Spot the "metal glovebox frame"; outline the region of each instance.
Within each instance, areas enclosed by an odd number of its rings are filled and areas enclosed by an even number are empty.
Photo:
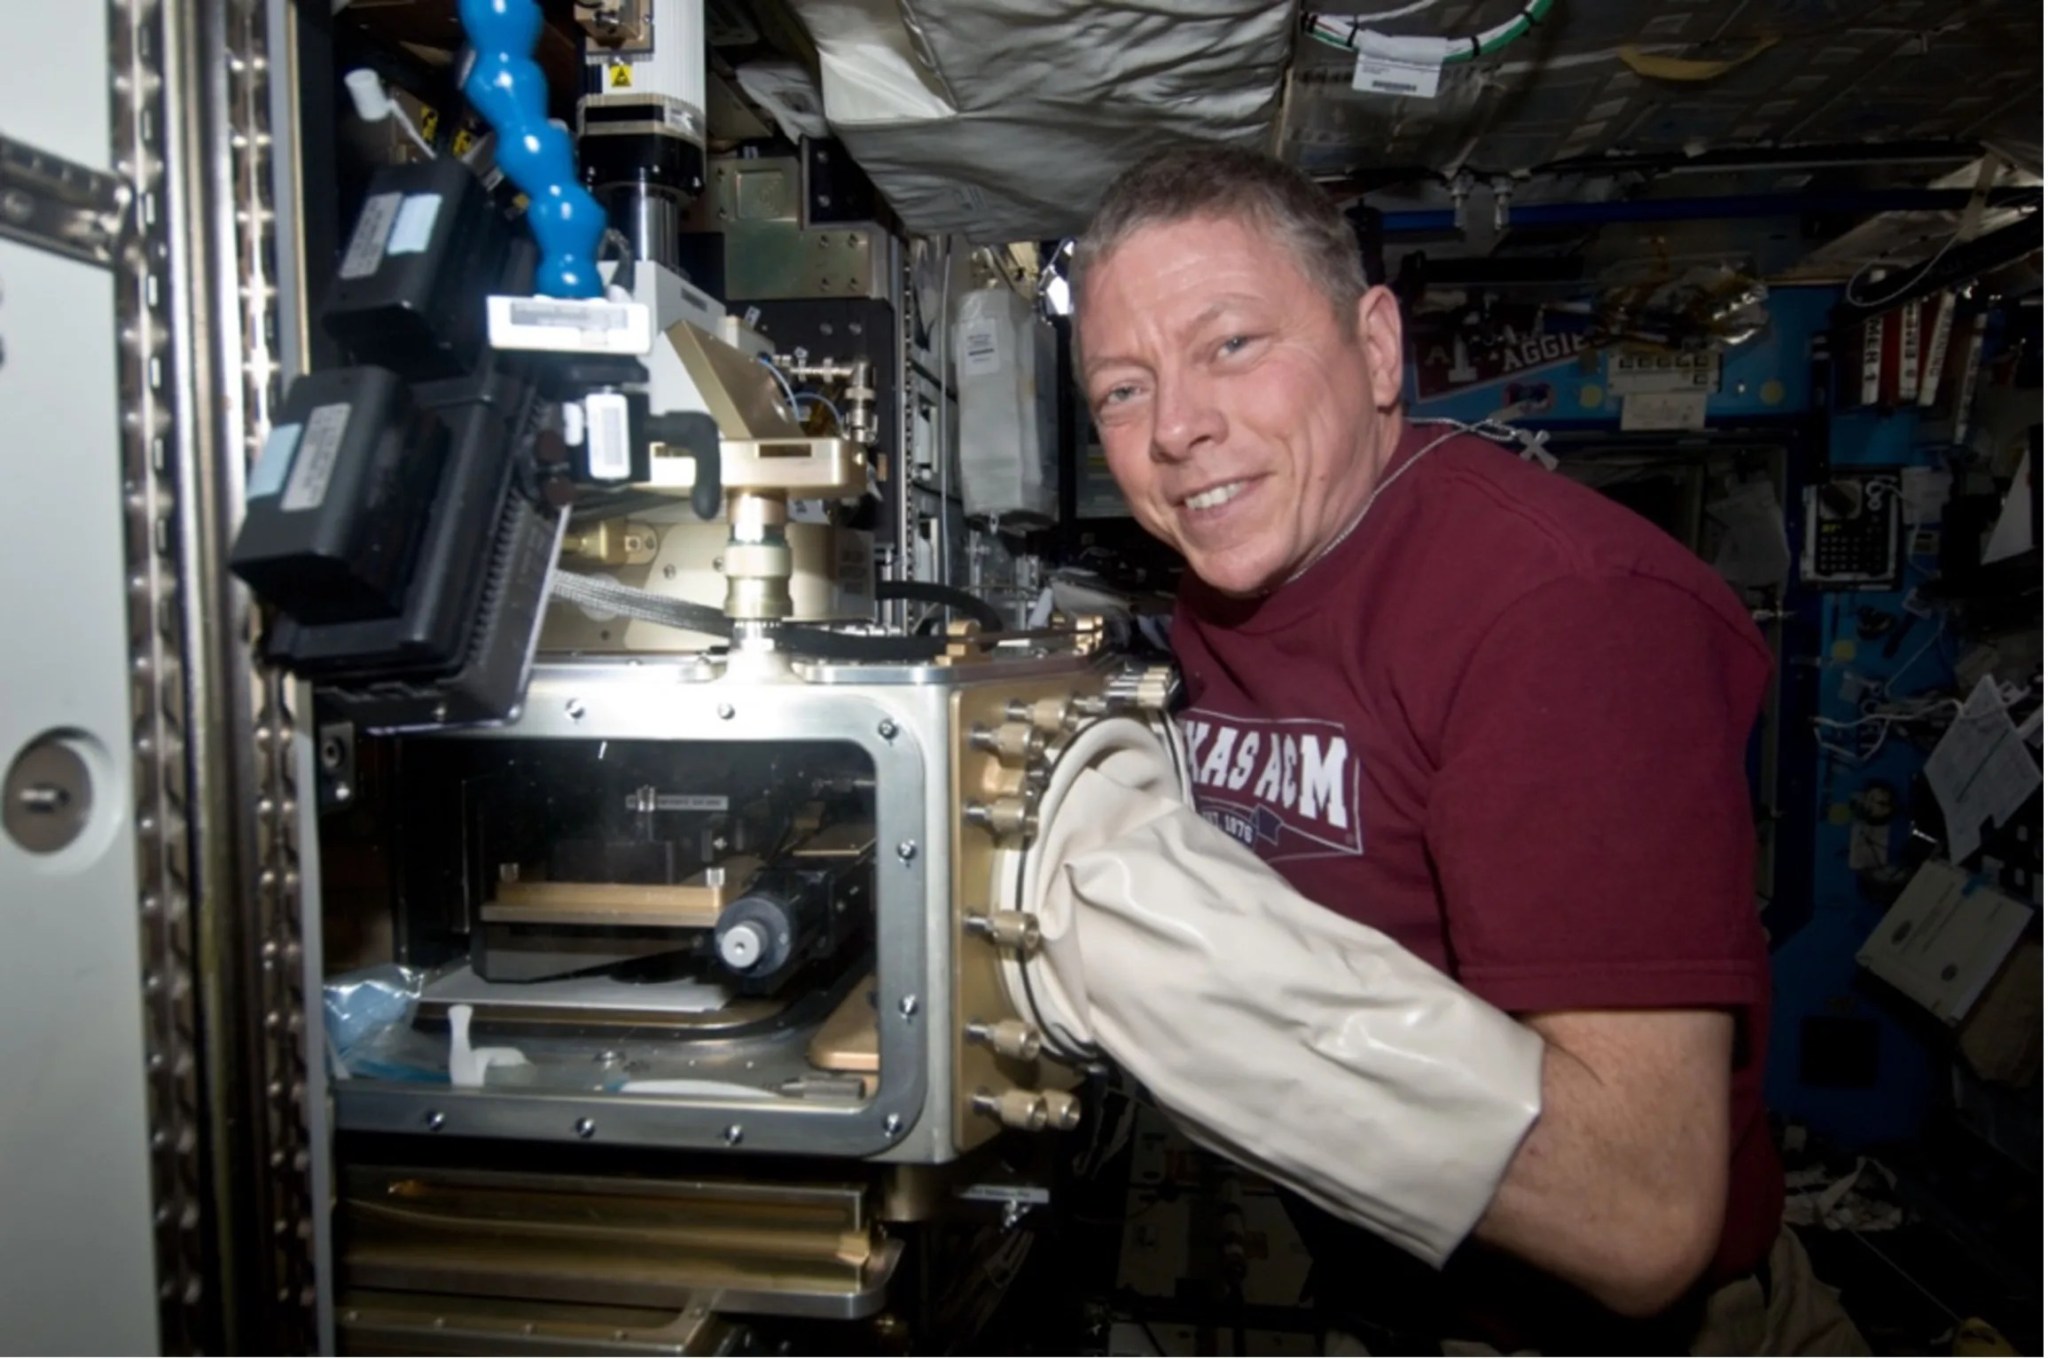
[[[1109,668],[1103,661],[1067,654],[1025,659],[911,666],[799,664],[787,670],[730,669],[692,658],[673,663],[561,662],[537,665],[521,716],[503,727],[457,734],[461,740],[532,739],[718,742],[834,741],[856,745],[872,762],[875,778],[875,966],[880,1072],[874,1095],[859,1107],[806,1106],[788,1099],[450,1088],[349,1080],[334,1083],[340,1128],[357,1131],[664,1147],[679,1150],[779,1153],[930,1164],[953,1160],[967,1149],[957,1118],[954,953],[961,940],[952,905],[961,822],[953,782],[955,698],[963,688],[1073,680],[1080,688],[1099,689]]]

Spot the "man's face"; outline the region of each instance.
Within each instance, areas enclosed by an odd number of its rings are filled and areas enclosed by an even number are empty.
[[[1400,335],[1397,311],[1385,289],[1372,289],[1358,301],[1354,332],[1342,325],[1327,296],[1308,281],[1287,246],[1232,218],[1203,217],[1139,229],[1085,273],[1078,321],[1085,390],[1112,473],[1141,524],[1180,551],[1200,578],[1225,593],[1247,595],[1277,586],[1312,560],[1351,525],[1398,433],[1392,411],[1400,395]]]

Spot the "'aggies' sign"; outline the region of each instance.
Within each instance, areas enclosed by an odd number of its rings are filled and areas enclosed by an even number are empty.
[[[1426,314],[1416,317],[1413,325],[1417,396],[1422,399],[1493,382],[1572,359],[1587,348],[1588,338],[1585,333],[1524,332],[1491,342],[1476,332],[1460,327],[1451,314]]]
[[[1182,716],[1198,810],[1213,824],[1256,851],[1266,862],[1359,855],[1363,848],[1358,805],[1359,769],[1341,724],[1321,719],[1255,720],[1195,709]]]

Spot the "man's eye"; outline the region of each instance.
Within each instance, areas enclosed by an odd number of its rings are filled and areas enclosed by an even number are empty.
[[[1233,335],[1222,341],[1218,348],[1219,355],[1226,356],[1233,355],[1241,352],[1251,344],[1253,337],[1246,335]]]
[[[1136,387],[1128,384],[1111,388],[1103,394],[1099,403],[1104,406],[1119,404],[1132,398],[1136,393]]]

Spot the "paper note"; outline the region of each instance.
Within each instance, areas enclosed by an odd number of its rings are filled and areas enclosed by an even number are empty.
[[[1939,522],[1951,491],[1952,475],[1947,469],[1928,467],[1907,467],[1901,473],[1901,503],[1905,522],[1918,525]]]
[[[1984,822],[2002,827],[2042,783],[2042,775],[2005,708],[1994,679],[1984,677],[1929,758],[1924,771],[1947,823],[1950,858],[1960,864],[1980,847]]]
[[[1699,430],[1705,428],[1708,394],[1704,391],[1685,392],[1652,392],[1632,393],[1623,396],[1620,425],[1623,430]]]

